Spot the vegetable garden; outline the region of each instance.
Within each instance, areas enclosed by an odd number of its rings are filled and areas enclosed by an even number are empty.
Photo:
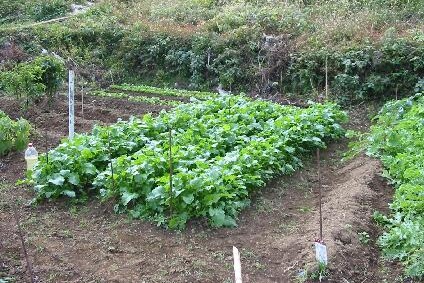
[[[424,97],[424,7],[421,0],[310,0],[306,1],[234,0],[94,0],[0,0],[0,283],[25,282],[233,282],[232,247],[239,247],[244,282],[376,282],[415,283],[424,280]],[[25,172],[23,151],[31,141],[39,151],[38,162],[32,171]],[[317,263],[311,244],[328,246],[328,264]],[[76,81],[68,86],[72,94],[67,101],[65,77],[67,69],[73,71]],[[78,134],[68,139],[67,119]]]
[[[289,174],[301,165],[301,156],[315,148],[325,146],[324,142],[341,136],[344,132],[339,124],[347,118],[336,105],[330,104],[323,105],[315,104],[306,109],[279,105],[263,101],[253,101],[241,96],[224,96],[216,99],[180,106],[170,112],[163,112],[157,117],[146,115],[142,119],[136,118],[107,127],[96,127],[91,135],[80,135],[63,143],[43,157],[34,171],[33,177],[38,198],[56,198],[63,195],[73,198],[83,197],[93,193],[99,194],[102,199],[112,198],[116,200],[115,211],[129,211],[132,216],[146,218],[173,228],[183,228],[188,219],[195,217],[206,217],[213,226],[235,226],[238,212],[249,204],[249,195],[277,174]]]
[[[416,95],[408,99],[387,103],[376,118],[376,124],[371,129],[368,150],[369,154],[380,158],[386,168],[385,175],[396,188],[394,199],[391,207],[393,215],[389,217],[379,214],[375,215],[376,220],[388,229],[381,237],[379,241],[387,258],[401,260],[406,266],[407,274],[420,278],[424,278],[424,176],[422,161],[424,156],[424,147],[423,143],[424,133],[423,123],[424,103],[423,93],[417,93]]]

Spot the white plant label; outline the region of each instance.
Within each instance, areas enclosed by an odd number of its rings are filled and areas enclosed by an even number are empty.
[[[327,252],[327,248],[326,245],[319,242],[315,242],[316,259],[317,261],[326,265],[328,264]]]
[[[242,283],[241,266],[240,258],[240,254],[237,248],[233,246],[234,267],[235,277],[235,283]]]
[[[69,70],[69,77],[68,90],[69,110],[69,139],[72,139],[74,136],[74,72],[73,70]]]

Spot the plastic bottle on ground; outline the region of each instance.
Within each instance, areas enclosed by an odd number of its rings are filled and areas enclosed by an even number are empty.
[[[27,165],[27,171],[31,171],[38,160],[38,153],[32,143],[30,143],[29,142],[28,147],[25,152],[25,158]]]

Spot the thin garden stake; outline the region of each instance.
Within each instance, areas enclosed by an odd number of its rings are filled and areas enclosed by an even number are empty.
[[[16,210],[16,207],[13,205],[14,218],[18,229],[18,234],[20,238],[23,251],[26,260],[27,266],[27,270],[29,274],[30,278],[30,282],[32,283],[36,282],[34,280],[34,275],[32,265],[30,260],[29,259],[29,258],[25,244],[24,237],[21,228],[19,220],[19,217]]]
[[[49,157],[48,150],[48,138],[47,129],[45,129],[45,145],[46,157],[46,161],[48,165],[49,162],[49,160],[48,155]]]
[[[172,129],[173,128],[169,127],[169,170],[170,174],[169,178],[170,192],[170,210],[172,216],[172,206],[173,188],[173,170],[172,151]]]
[[[81,94],[81,110],[82,120],[84,120],[84,85],[82,85]]]
[[[320,237],[321,243],[323,240],[323,228],[322,205],[322,188],[321,181],[320,162],[320,149],[318,148],[316,152],[317,156],[317,168],[318,178],[319,196],[319,215],[320,221],[319,219],[320,231]]]
[[[112,182],[112,186],[114,190],[115,188],[114,173],[112,161],[111,147],[110,142],[110,131],[108,131],[108,149],[110,164],[111,172]]]
[[[328,100],[328,58],[326,55],[325,62],[325,88],[326,100]]]

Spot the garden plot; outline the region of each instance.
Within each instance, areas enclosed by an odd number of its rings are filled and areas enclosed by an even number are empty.
[[[301,169],[292,176],[274,178],[264,189],[250,191],[251,206],[237,215],[237,228],[210,229],[210,224],[202,220],[190,221],[182,232],[169,232],[146,221],[132,220],[126,215],[114,214],[113,209],[119,199],[113,197],[106,201],[100,202],[95,198],[86,199],[82,197],[42,203],[35,207],[25,205],[35,196],[32,189],[14,185],[17,180],[23,178],[25,165],[22,154],[18,151],[0,159],[0,208],[1,262],[0,278],[12,278],[19,283],[28,281],[24,256],[21,251],[12,208],[14,204],[21,221],[29,255],[32,262],[35,276],[44,282],[68,282],[105,281],[127,282],[144,280],[148,282],[230,282],[233,275],[231,252],[233,244],[239,247],[241,254],[243,277],[246,282],[295,282],[300,268],[312,275],[313,257],[311,242],[318,232],[316,213],[317,202],[316,171],[306,158],[305,169]],[[373,190],[379,190],[378,195],[369,193],[368,185],[357,187],[358,180],[369,180],[376,170],[374,162],[361,158],[355,162],[355,166],[339,164],[340,154],[347,148],[344,140],[323,152],[322,169],[324,192],[324,217],[324,237],[330,249],[330,277],[338,283],[345,278],[353,282],[367,280],[377,282],[395,277],[390,274],[381,274],[379,264],[376,260],[377,252],[373,245],[365,246],[359,242],[356,232],[368,231],[372,235],[376,233],[370,221],[359,227],[355,225],[364,219],[369,219],[372,212],[362,210],[362,199],[377,201],[381,207],[386,207],[392,189],[373,182]],[[76,97],[76,129],[78,133],[90,132],[94,124],[104,125],[117,122],[118,117],[128,119],[131,114],[136,115],[151,112],[153,117],[166,107],[129,102],[123,99],[88,96],[84,97],[85,111],[81,113],[81,96]],[[54,148],[67,134],[67,104],[59,100],[49,113],[42,104],[33,106],[24,115],[36,129],[35,142],[39,151],[44,152],[44,132],[48,134],[50,148]],[[12,119],[21,116],[17,101],[1,97],[0,106]],[[367,124],[355,117],[367,117],[360,108],[351,112],[354,116],[349,126],[362,127]],[[345,245],[338,239],[346,239],[346,227],[354,227],[349,230],[350,245]],[[350,261],[345,260],[347,252],[355,258],[354,264],[357,268],[349,268]],[[345,182],[350,189],[330,193],[337,188],[346,187],[338,184]],[[332,224],[339,215],[351,216],[338,218],[337,226]],[[345,200],[343,207],[337,205],[340,198]],[[367,178],[357,177],[364,172]],[[354,194],[350,193],[352,188],[357,188]],[[175,129],[172,136],[177,141]]]
[[[302,165],[299,157],[315,148],[325,146],[324,141],[340,137],[344,132],[340,125],[347,117],[335,104],[315,104],[306,109],[279,105],[269,102],[249,99],[241,96],[222,96],[217,98],[180,106],[169,112],[161,112],[156,118],[146,114],[142,119],[134,118],[127,122],[122,121],[108,127],[96,127],[90,135],[80,135],[63,143],[46,155],[42,156],[30,182],[34,182],[38,198],[50,199],[65,196],[72,198],[79,198],[98,193],[102,199],[116,199],[115,211],[127,211],[135,218],[145,218],[172,228],[183,228],[189,219],[206,217],[212,226],[236,226],[236,217],[240,210],[249,204],[249,195],[277,174],[289,174]]]

